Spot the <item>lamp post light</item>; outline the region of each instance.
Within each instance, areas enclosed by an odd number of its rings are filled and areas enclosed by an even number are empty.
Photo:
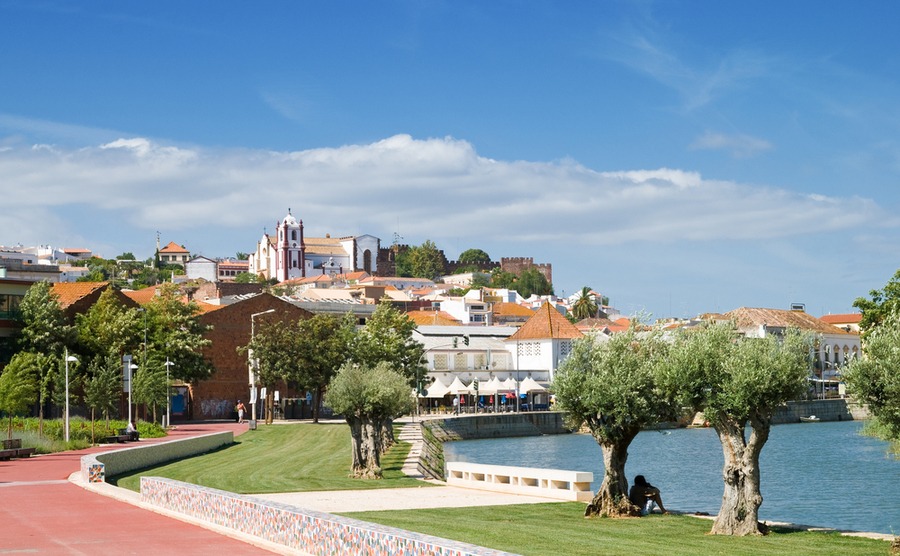
[[[166,421],[165,426],[167,427],[171,426],[171,415],[170,400],[170,367],[174,365],[174,362],[171,362],[167,355],[167,359],[165,363],[166,369]]]
[[[129,358],[128,363],[126,363],[129,375],[128,386],[128,423],[132,423],[132,401],[133,379],[134,371],[138,369],[138,365],[131,363]]]
[[[249,380],[251,392],[250,394],[251,406],[251,419],[254,423],[257,418],[257,412],[256,408],[257,402],[257,383],[256,360],[253,356],[252,350],[248,350],[249,360],[248,364],[249,372]],[[275,308],[252,314],[250,318],[251,322],[251,345],[255,336],[255,317],[275,312]]]
[[[66,347],[65,354],[65,436],[65,442],[69,442],[70,421],[69,408],[69,363],[72,362],[74,363],[78,361],[75,357],[68,354],[68,351]]]

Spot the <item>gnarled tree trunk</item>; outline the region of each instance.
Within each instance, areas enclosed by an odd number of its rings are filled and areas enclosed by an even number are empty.
[[[380,425],[365,417],[362,421],[362,444],[361,451],[364,457],[363,466],[356,473],[356,478],[379,479],[383,478],[380,462]]]
[[[380,453],[383,454],[387,452],[396,442],[393,428],[393,419],[387,418],[382,421],[380,429]]]
[[[741,536],[766,534],[767,528],[758,522],[758,510],[763,500],[760,489],[759,455],[768,438],[771,424],[769,419],[751,419],[751,431],[749,442],[745,437],[745,423],[732,420],[726,420],[715,423],[715,428],[723,449],[724,459],[723,474],[724,488],[722,504],[710,533],[715,534]]]
[[[627,448],[640,429],[636,427],[634,431],[629,431],[615,442],[602,442],[595,436],[601,447],[604,465],[604,477],[600,487],[591,502],[585,509],[584,516],[589,517],[597,516],[606,517],[632,517],[640,515],[640,510],[628,500],[628,480],[624,470],[628,455]]]

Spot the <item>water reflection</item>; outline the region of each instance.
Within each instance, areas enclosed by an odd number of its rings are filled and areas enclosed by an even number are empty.
[[[825,422],[774,426],[761,456],[761,485],[764,501],[759,513],[762,520],[785,521],[836,528],[885,533],[900,533],[900,462],[887,453],[888,443],[858,435],[861,422]],[[667,509],[717,513],[721,501],[722,487],[721,471],[723,459],[720,443],[712,429],[678,429],[664,432],[648,431],[640,433],[630,447],[626,471],[629,477],[643,473],[652,484],[661,487]],[[539,437],[452,442],[445,444],[446,460],[495,464],[593,471],[597,489],[603,470],[599,446],[589,435],[556,435]]]

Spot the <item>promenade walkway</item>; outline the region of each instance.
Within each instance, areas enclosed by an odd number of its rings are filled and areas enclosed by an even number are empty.
[[[270,551],[198,526],[193,525],[87,490],[68,480],[70,475],[79,471],[81,455],[122,447],[112,445],[0,462],[0,554],[57,554],[100,555],[149,554],[160,555],[179,554],[214,555],[230,554],[272,554]],[[141,444],[231,430],[237,435],[247,430],[247,426],[229,422],[179,424],[166,439],[142,439]]]

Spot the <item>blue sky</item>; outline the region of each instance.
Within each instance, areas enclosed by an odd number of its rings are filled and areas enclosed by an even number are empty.
[[[410,245],[432,239],[452,258],[469,247],[482,248],[494,257],[527,256],[553,264],[556,293],[572,294],[586,284],[603,293],[622,311],[681,317],[748,306],[784,308],[801,301],[815,315],[850,311],[853,299],[885,284],[900,264],[897,181],[900,174],[900,41],[894,29],[900,10],[896,3],[782,2],[221,2],[104,2],[0,1],[0,245],[85,246],[109,258],[128,250],[143,258],[152,254],[157,232],[199,254],[222,257],[247,250],[290,209],[305,222],[308,235],[373,234],[388,246],[396,232]]]

